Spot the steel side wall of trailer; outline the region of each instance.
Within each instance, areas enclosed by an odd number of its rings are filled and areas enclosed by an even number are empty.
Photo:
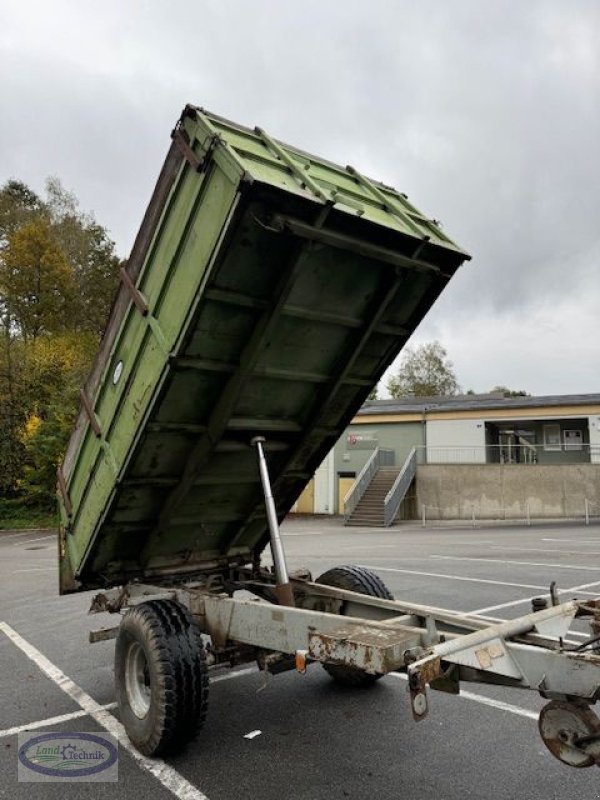
[[[467,254],[395,190],[273,140],[259,128],[252,131],[188,106],[174,132],[174,138],[127,267],[94,369],[84,390],[83,406],[59,476],[61,587],[63,592],[124,583],[133,578],[169,576],[253,561],[269,539],[251,437],[264,434],[279,518],[285,515],[319,464]]]

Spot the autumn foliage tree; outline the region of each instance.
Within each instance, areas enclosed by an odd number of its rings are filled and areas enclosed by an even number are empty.
[[[78,405],[78,389],[87,374],[110,308],[120,265],[113,243],[105,230],[92,216],[81,211],[75,197],[64,189],[57,179],[49,179],[43,199],[21,182],[10,180],[0,190],[0,524],[3,511],[10,502],[49,508],[53,503],[56,466],[62,455]]]
[[[459,387],[452,363],[448,358],[448,354],[439,341],[433,341],[414,348],[406,348],[403,353],[399,368],[396,374],[391,376],[388,381],[387,387],[391,397],[396,398],[414,396],[450,396],[458,394]]]

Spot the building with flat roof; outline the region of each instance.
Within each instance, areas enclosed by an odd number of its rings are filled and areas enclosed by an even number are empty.
[[[368,463],[374,476],[379,469],[379,496],[388,485],[390,489],[413,451],[415,467],[452,465],[457,466],[535,467],[548,486],[549,475],[555,484],[560,477],[557,472],[540,472],[541,467],[564,467],[562,477],[566,479],[577,465],[595,465],[589,475],[600,475],[600,394],[508,397],[493,393],[482,395],[466,395],[451,397],[418,397],[370,401],[362,407],[333,449],[297,503],[297,510],[318,513],[343,513],[345,500]],[[590,504],[600,498],[600,487],[597,492],[587,488]],[[459,473],[445,471],[446,479]],[[526,482],[531,482],[534,473],[530,471]],[[416,495],[415,514],[419,504],[417,490]]]

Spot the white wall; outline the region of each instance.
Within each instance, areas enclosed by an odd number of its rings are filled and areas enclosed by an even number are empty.
[[[427,420],[426,426],[427,458],[428,463],[486,463],[486,456],[485,425],[483,420]]]
[[[334,499],[334,454],[332,449],[317,470],[315,476],[314,513],[319,514],[335,514]]]
[[[590,416],[588,421],[591,458],[591,463],[600,463],[600,416]]]

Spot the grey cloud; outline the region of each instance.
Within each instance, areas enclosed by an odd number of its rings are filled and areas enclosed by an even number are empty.
[[[246,124],[260,124],[276,136],[343,163],[350,163],[406,192],[421,210],[442,220],[446,231],[472,252],[475,261],[460,272],[418,333],[442,333],[468,355],[470,343],[452,335],[474,320],[538,319],[542,310],[576,296],[582,308],[600,308],[598,208],[600,119],[600,7],[596,1],[506,0],[407,1],[310,0],[293,4],[269,0],[177,3],[105,0],[102,4],[5,0],[0,9],[0,72],[1,76],[0,180],[16,176],[40,189],[47,174],[57,174],[112,232],[122,253],[128,253],[168,143],[169,131],[183,104],[193,101]],[[570,303],[561,322],[571,342],[577,341],[577,303]],[[590,369],[586,385],[572,386],[573,392],[598,389]],[[515,325],[513,351],[519,353],[518,331]],[[469,357],[450,352],[457,364]]]

